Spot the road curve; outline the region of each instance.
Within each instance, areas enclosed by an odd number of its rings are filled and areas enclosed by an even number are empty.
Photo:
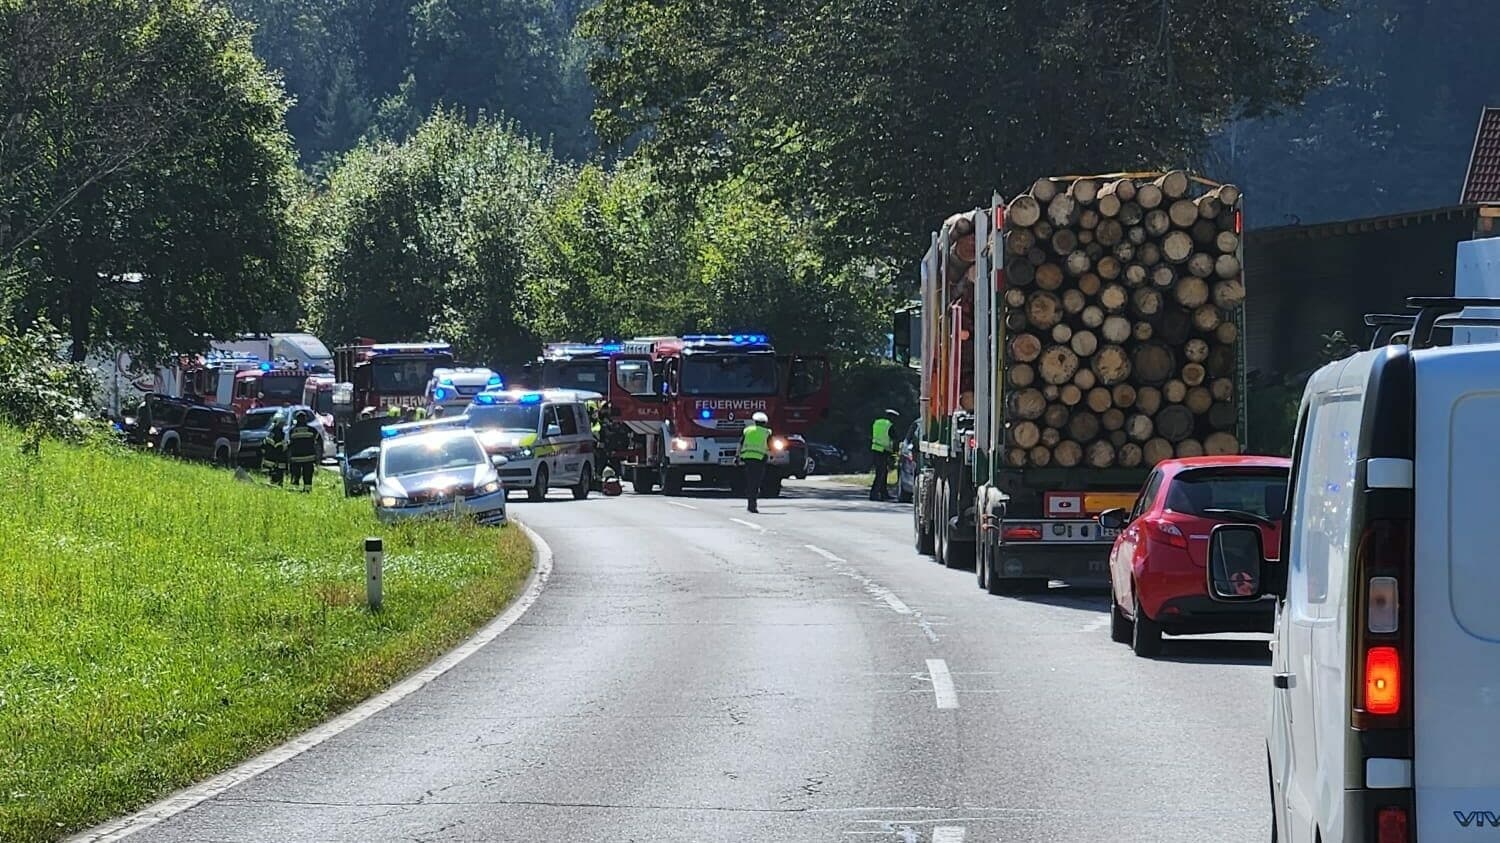
[[[908,507],[867,502],[857,490],[804,482],[750,516],[739,501],[712,495],[517,502],[512,511],[547,539],[556,556],[549,588],[512,628],[461,664],[397,704],[281,765],[131,838],[137,841],[549,840],[568,841],[1151,841],[1264,841],[1268,835],[1263,739],[1269,678],[1265,638],[1170,640],[1163,660],[1143,661],[1109,640],[1104,596],[1063,591],[1024,600],[986,596],[969,573],[945,570],[911,551]]]

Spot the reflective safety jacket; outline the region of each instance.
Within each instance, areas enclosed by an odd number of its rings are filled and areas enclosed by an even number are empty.
[[[888,453],[892,451],[892,440],[890,435],[892,424],[890,418],[882,417],[875,420],[872,426],[871,443],[871,450],[880,453]]]
[[[765,461],[769,454],[769,442],[771,435],[771,430],[752,422],[743,429],[740,445],[740,459],[745,460]]]
[[[291,430],[288,436],[288,458],[291,463],[317,462],[318,456],[320,434],[308,424],[297,424]]]

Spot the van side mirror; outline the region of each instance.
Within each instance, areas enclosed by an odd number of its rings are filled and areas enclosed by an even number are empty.
[[[1118,530],[1123,528],[1129,523],[1130,519],[1128,510],[1121,508],[1113,508],[1101,512],[1097,518],[1100,527],[1107,530]]]
[[[1258,599],[1267,593],[1265,577],[1267,563],[1264,556],[1260,528],[1254,525],[1238,524],[1220,524],[1211,531],[1209,542],[1209,563],[1207,568],[1208,590],[1212,599],[1221,602],[1250,602]]]
[[[549,424],[546,428],[544,436],[549,437],[561,436],[561,429],[559,425],[553,424]]]

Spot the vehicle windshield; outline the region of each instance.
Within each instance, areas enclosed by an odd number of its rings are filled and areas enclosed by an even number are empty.
[[[384,477],[394,477],[470,467],[486,462],[484,451],[471,432],[464,431],[460,433],[427,434],[388,442],[382,446],[381,463]]]
[[[418,396],[424,394],[436,368],[451,366],[451,360],[432,358],[404,358],[400,359],[376,359],[370,363],[373,390],[382,395],[397,396]]]
[[[265,400],[277,403],[298,400],[302,398],[303,387],[306,380],[306,375],[288,375],[266,374],[261,380],[259,389]]]
[[[152,402],[148,406],[151,423],[158,426],[174,426],[182,424],[187,409],[184,405],[173,402]]]
[[[521,430],[532,432],[538,431],[540,406],[536,404],[528,405],[508,403],[506,404],[470,404],[464,411],[464,417],[469,420],[469,427],[481,429],[494,429]]]
[[[1283,512],[1289,473],[1284,469],[1260,469],[1229,471],[1218,469],[1188,471],[1173,480],[1165,505],[1168,509],[1182,514],[1212,517],[1216,514],[1213,510],[1246,513],[1262,519],[1279,520]]]
[[[571,361],[544,361],[540,386],[544,389],[570,389],[606,393],[607,388],[609,364],[607,359],[591,359]]]
[[[684,356],[681,366],[680,382],[682,395],[745,396],[775,395],[777,388],[777,363],[774,355],[718,355]]]
[[[275,420],[281,413],[279,409],[259,409],[247,412],[241,420],[240,425],[240,430],[268,430],[273,424]]]

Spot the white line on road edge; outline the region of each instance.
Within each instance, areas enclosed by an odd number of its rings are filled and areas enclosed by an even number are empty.
[[[890,608],[900,614],[912,616],[918,625],[931,642],[937,643],[939,639],[931,624],[918,612],[913,610],[892,591],[870,578],[853,569],[846,560],[816,545],[806,544],[807,549],[829,561],[845,567],[838,569],[840,573],[860,582],[868,593],[885,603]]]
[[[698,508],[694,506],[683,502],[668,500],[670,501],[665,501],[670,505],[693,510]]]
[[[332,738],[392,706],[458,665],[491,642],[518,620],[538,599],[551,575],[554,561],[552,549],[533,529],[512,519],[534,545],[534,566],[523,593],[500,615],[466,641],[420,671],[349,711],[215,777],[174,794],[131,815],[114,820],[69,838],[69,843],[103,843],[120,840],[171,818],[256,777]]]
[[[934,827],[931,839],[932,843],[963,843],[965,836],[965,828],[953,826]]]
[[[728,520],[761,532],[765,532],[765,528],[752,522],[737,518],[731,518]]]
[[[952,709],[958,707],[958,701],[952,678],[945,661],[941,659],[927,659],[926,663],[932,683],[938,709]]]
[[[808,543],[805,547],[816,554],[826,559],[834,562],[845,563],[846,560],[820,547]]]

